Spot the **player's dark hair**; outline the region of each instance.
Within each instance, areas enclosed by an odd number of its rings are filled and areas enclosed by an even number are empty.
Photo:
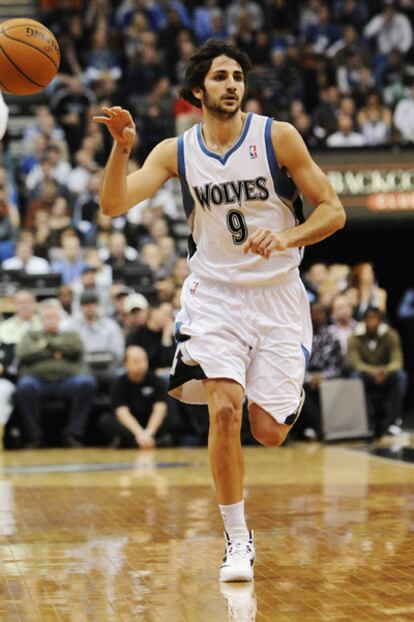
[[[210,69],[212,62],[216,57],[224,55],[235,60],[240,66],[243,72],[245,81],[251,66],[250,58],[243,51],[219,39],[209,39],[205,44],[198,48],[191,58],[187,67],[183,83],[179,93],[181,97],[196,107],[201,108],[201,103],[193,94],[192,89],[199,88],[204,89],[204,79]]]

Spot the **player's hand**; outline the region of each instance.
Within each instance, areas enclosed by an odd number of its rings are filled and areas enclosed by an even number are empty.
[[[249,237],[243,249],[244,254],[246,254],[250,251],[255,254],[259,254],[266,259],[269,259],[270,255],[273,250],[284,250],[288,248],[288,241],[286,236],[283,232],[277,233],[271,231],[267,229],[258,229],[253,235]]]
[[[129,111],[118,106],[109,107],[103,106],[102,111],[108,116],[92,116],[93,121],[106,125],[112,137],[118,144],[126,147],[131,151],[136,139],[136,126]]]

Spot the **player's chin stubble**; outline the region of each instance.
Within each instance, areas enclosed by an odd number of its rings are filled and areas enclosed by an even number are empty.
[[[228,120],[234,117],[240,109],[240,103],[231,111],[226,110],[226,108],[219,103],[213,102],[206,91],[204,91],[204,95],[203,102],[205,106],[210,113],[217,118],[224,120]]]

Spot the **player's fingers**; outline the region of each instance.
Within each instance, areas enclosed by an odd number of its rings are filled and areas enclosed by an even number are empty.
[[[116,112],[114,111],[112,107],[104,106],[102,106],[102,110],[103,112],[111,117],[115,116]]]
[[[252,240],[252,239],[253,238],[249,237],[246,243],[243,248],[243,253],[246,254],[248,253],[251,248]]]
[[[266,239],[267,235],[267,233],[268,232],[262,231],[256,233],[253,237],[252,244],[252,251],[254,252],[258,252],[258,249],[262,242]]]
[[[110,120],[108,117],[97,116],[93,116],[92,119],[95,122],[108,124]]]

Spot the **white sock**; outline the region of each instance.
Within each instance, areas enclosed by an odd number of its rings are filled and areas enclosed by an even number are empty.
[[[248,538],[248,531],[245,518],[244,507],[244,500],[237,503],[229,505],[219,505],[220,512],[224,523],[225,530],[231,538]]]

